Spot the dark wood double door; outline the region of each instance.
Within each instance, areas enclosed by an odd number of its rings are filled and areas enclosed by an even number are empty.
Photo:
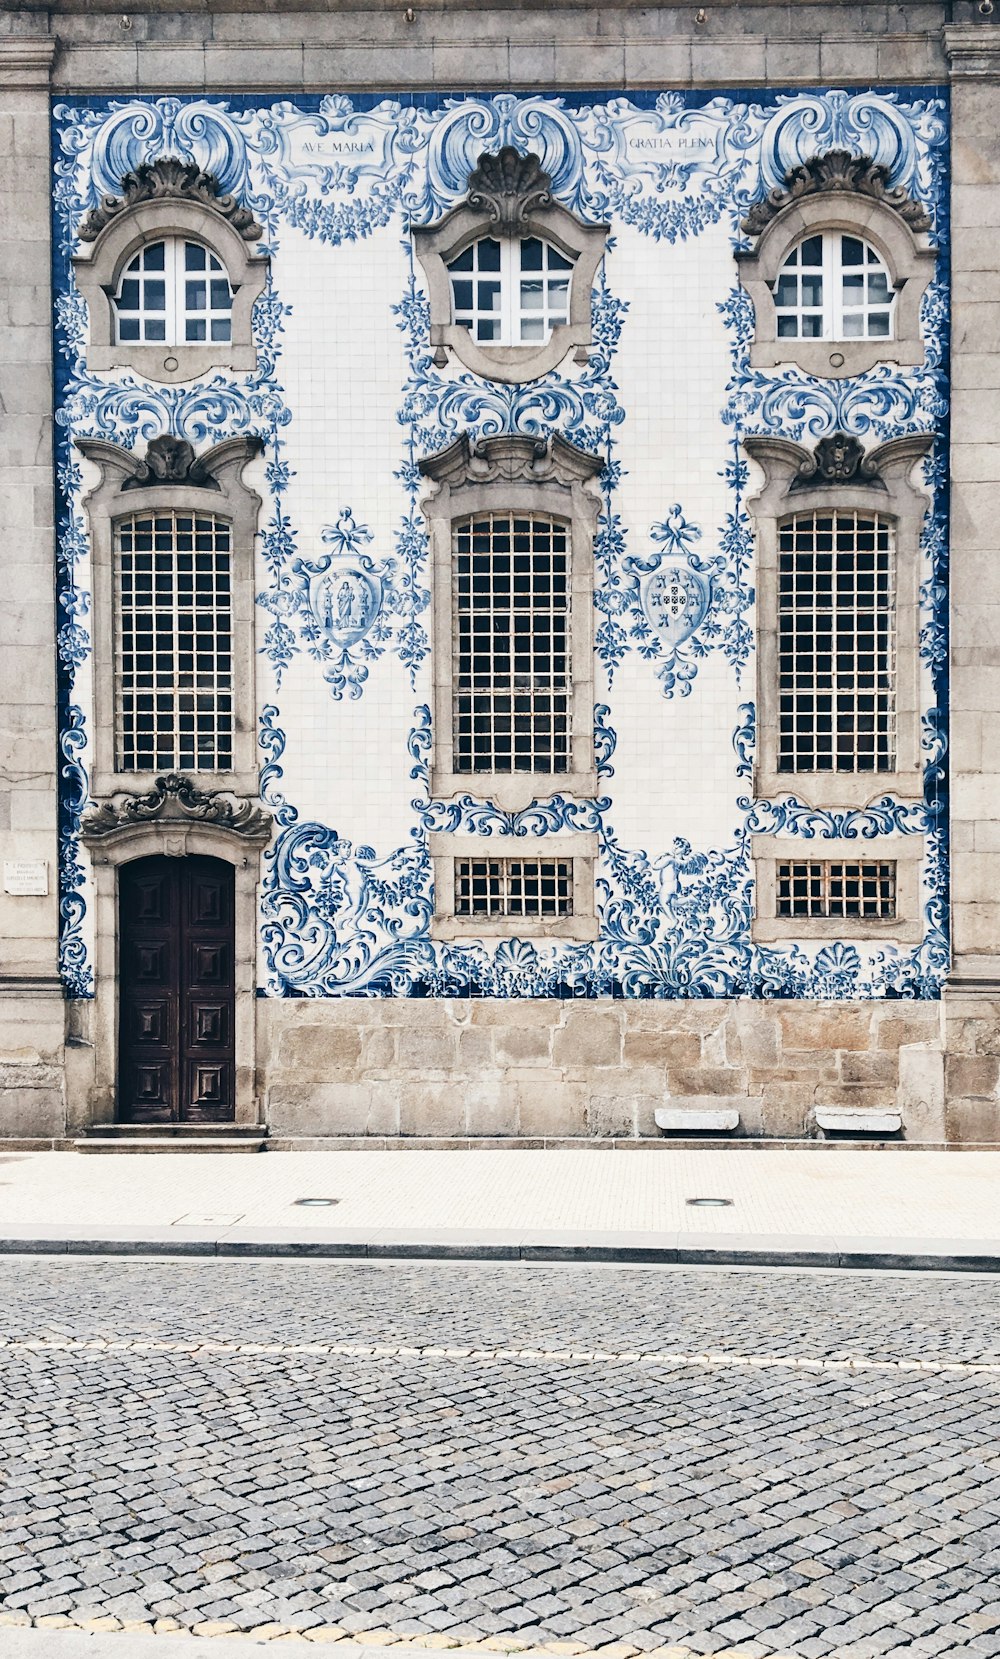
[[[174,858],[155,856],[122,866],[119,872],[119,1036],[118,1109],[120,1121],[136,1123],[206,1123],[232,1121],[235,1116],[234,870],[222,861],[204,857]]]

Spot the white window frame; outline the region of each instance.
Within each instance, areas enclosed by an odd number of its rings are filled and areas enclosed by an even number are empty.
[[[113,301],[116,345],[157,345],[173,347],[195,345],[229,345],[232,341],[233,290],[225,266],[213,248],[192,236],[167,235],[143,244],[122,267]],[[164,271],[165,305],[163,313],[165,339],[161,342],[149,340],[144,331],[145,320],[162,314],[146,310],[142,302],[136,311],[121,313],[121,291],[126,281],[137,280],[143,294],[145,282],[155,273],[144,271],[132,273],[133,262],[158,244],[164,246]],[[189,309],[185,290],[190,279],[198,280],[198,273],[189,273],[186,266],[186,251],[189,245],[200,247],[206,255],[206,268],[201,280],[205,281],[207,306],[204,310]],[[223,312],[214,310],[210,303],[212,279],[225,279],[230,302]],[[140,339],[134,342],[121,340],[121,324],[123,316],[129,320],[136,318],[140,325]],[[186,340],[186,325],[189,320],[204,320],[206,327],[206,339],[202,342]],[[228,338],[223,341],[212,340],[210,333],[211,323],[223,317],[228,325]]]
[[[476,268],[467,273],[454,271],[452,260],[448,265],[452,289],[452,323],[465,329],[466,323],[459,318],[469,317],[472,325],[468,332],[479,346],[538,347],[547,344],[556,328],[568,325],[575,261],[550,241],[538,236],[499,237],[486,235],[469,244],[462,252],[477,250],[488,241],[499,246],[500,264],[495,276],[499,289],[499,308],[494,312],[480,311],[475,302],[471,308],[459,308],[455,294],[455,283],[468,280],[475,284],[493,277],[493,272],[481,272]],[[538,241],[543,249],[543,265],[537,273],[525,269],[523,262],[523,243],[530,240]],[[525,309],[523,302],[525,281],[539,280],[543,286],[542,304],[537,310]],[[482,341],[475,330],[480,319],[499,321],[498,337],[492,341]],[[565,281],[565,303],[556,310],[548,305],[550,282]],[[523,330],[526,321],[536,321],[540,316],[544,332],[539,340],[524,339]],[[569,270],[551,272],[547,262],[550,252],[568,261]]]
[[[822,302],[819,307],[781,306],[775,297],[774,305],[777,322],[788,316],[797,317],[800,326],[804,317],[821,314],[821,330],[819,336],[799,334],[794,336],[779,335],[780,340],[813,340],[842,342],[858,340],[888,342],[893,340],[897,296],[892,285],[892,273],[877,247],[861,234],[827,228],[802,239],[788,252],[773,285],[773,291],[786,273],[801,280],[803,270],[820,271]],[[887,278],[889,297],[886,304],[874,306],[867,301],[867,288],[862,306],[844,306],[844,275],[859,268],[866,278],[873,269],[879,269]],[[845,266],[842,258],[842,240],[849,235],[862,244],[866,257],[860,268]],[[802,267],[801,251],[807,242],[818,236],[821,241],[821,266]],[[870,312],[888,310],[889,333],[884,335],[869,334],[867,326]],[[845,315],[859,313],[864,318],[865,330],[861,335],[846,335],[844,326]],[[789,271],[788,262],[797,252],[800,262]],[[876,262],[868,262],[868,253],[876,255]]]

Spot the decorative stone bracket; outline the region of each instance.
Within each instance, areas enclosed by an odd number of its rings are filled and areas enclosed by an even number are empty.
[[[520,433],[502,434],[475,441],[465,432],[448,447],[420,460],[419,471],[438,484],[455,485],[501,481],[555,482],[565,487],[600,476],[605,464],[603,458],[575,445],[555,432],[546,439]]]
[[[224,218],[245,241],[257,241],[263,234],[263,228],[233,195],[222,193],[216,176],[178,158],[164,157],[150,163],[144,163],[122,177],[122,196],[105,195],[96,208],[90,210],[78,226],[80,241],[94,242],[113,220],[143,203],[154,201],[179,200],[197,203]]]
[[[791,168],[786,174],[784,186],[773,189],[763,200],[752,205],[740,226],[750,236],[760,236],[780,214],[803,198],[814,195],[846,194],[875,201],[898,215],[913,232],[925,232],[931,229],[931,220],[924,207],[899,187],[889,188],[889,169],[865,156],[855,156],[844,150],[834,149]]]

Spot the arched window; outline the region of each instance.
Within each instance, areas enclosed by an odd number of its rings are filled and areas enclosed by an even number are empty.
[[[143,246],[124,267],[115,299],[116,337],[119,342],[143,342],[173,345],[210,342],[229,342],[232,337],[232,313],[233,293],[222,261],[201,243],[172,236]]]
[[[569,320],[570,286],[574,262],[550,243],[537,237],[495,239],[490,236],[474,242],[448,264],[451,281],[454,325],[468,329],[475,340],[487,344],[515,346],[547,342],[554,327],[565,326]]]
[[[785,259],[773,288],[778,339],[892,339],[895,295],[887,266],[873,245],[859,237],[836,231],[823,231],[800,242]]]

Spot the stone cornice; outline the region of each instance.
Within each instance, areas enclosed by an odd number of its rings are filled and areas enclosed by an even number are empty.
[[[1000,81],[1000,28],[947,26],[943,31],[944,51],[950,62],[952,80]]]
[[[10,90],[49,89],[51,71],[56,52],[56,41],[50,37],[15,37],[0,38],[0,88]]]

